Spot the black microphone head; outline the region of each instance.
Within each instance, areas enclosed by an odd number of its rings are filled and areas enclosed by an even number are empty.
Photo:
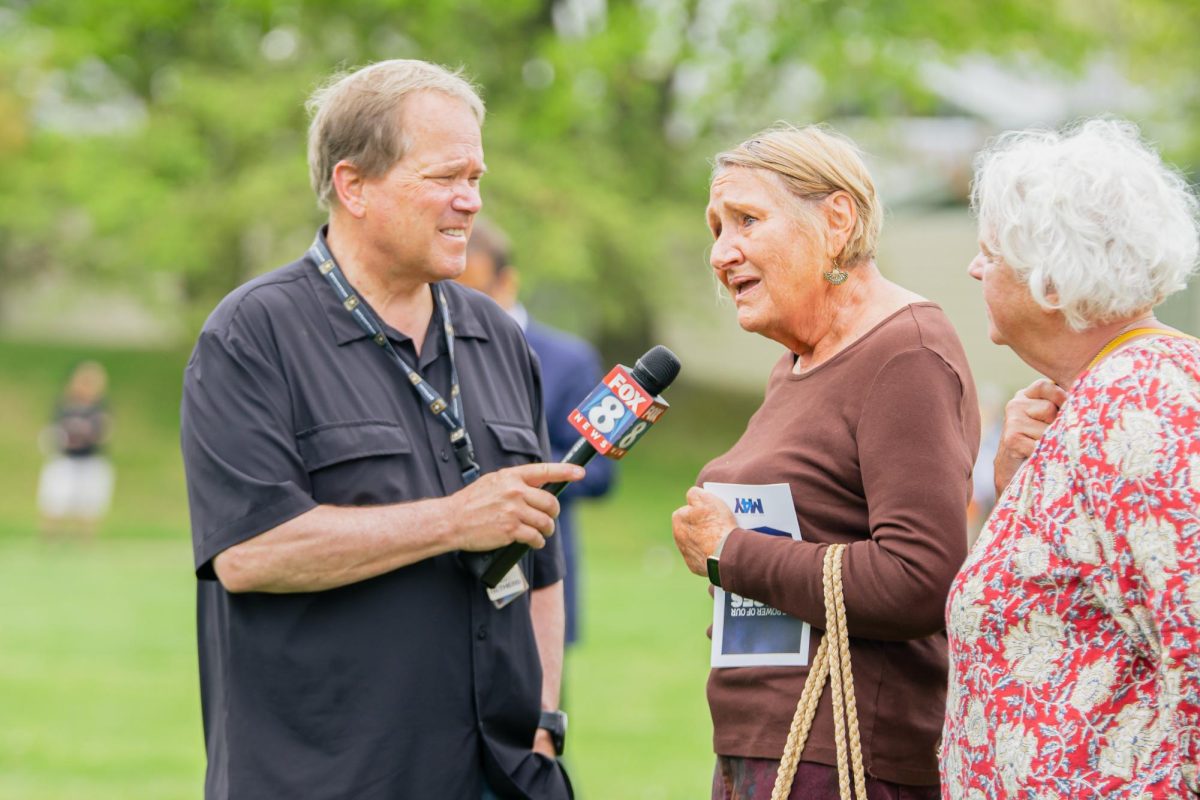
[[[659,394],[675,380],[682,366],[677,356],[665,346],[657,345],[645,353],[636,363],[630,375],[648,394],[655,396]]]

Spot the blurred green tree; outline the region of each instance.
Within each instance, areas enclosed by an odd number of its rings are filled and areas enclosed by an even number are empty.
[[[484,184],[488,211],[514,235],[528,286],[553,322],[593,335],[625,353],[652,338],[654,306],[668,290],[660,280],[666,263],[703,266],[703,209],[710,153],[779,116],[802,121],[839,113],[878,114],[938,113],[938,102],[916,78],[921,64],[975,51],[1035,58],[1068,69],[1116,41],[1133,64],[1159,39],[1179,48],[1176,72],[1189,70],[1200,23],[1193,7],[1182,25],[1170,23],[1177,8],[1168,1],[1001,0],[967,5],[953,0],[535,0],[427,2],[392,0],[37,0],[0,9],[0,291],[12,292],[24,277],[48,268],[111,281],[180,307],[193,327],[219,297],[249,276],[296,257],[321,219],[306,182],[304,98],[330,71],[384,58],[413,57],[464,67],[484,88],[490,111],[484,138],[491,174]],[[1146,6],[1151,15],[1130,26],[1126,5]]]

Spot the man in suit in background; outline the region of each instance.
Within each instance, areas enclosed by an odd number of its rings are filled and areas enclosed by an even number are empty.
[[[602,376],[600,359],[595,349],[582,339],[534,321],[518,300],[519,277],[510,260],[511,248],[506,235],[488,220],[478,217],[468,243],[466,271],[456,280],[490,296],[519,323],[531,348],[541,362],[544,405],[553,460],[560,460],[581,435],[568,421],[569,414],[599,382]],[[564,582],[566,618],[566,645],[570,646],[579,639],[580,627],[580,544],[577,538],[574,502],[580,498],[604,496],[612,487],[613,461],[598,456],[589,465],[584,479],[571,485],[559,496],[561,510],[556,524],[566,560],[566,574]]]

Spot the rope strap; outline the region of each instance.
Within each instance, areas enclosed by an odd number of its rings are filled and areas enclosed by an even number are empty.
[[[770,800],[787,800],[803,750],[809,734],[826,678],[830,678],[840,793],[841,800],[865,800],[867,796],[851,664],[841,575],[842,555],[846,544],[833,544],[826,549],[823,565],[823,584],[826,615],[826,630],[811,667],[794,715]],[[854,779],[854,796],[850,790],[850,773]]]

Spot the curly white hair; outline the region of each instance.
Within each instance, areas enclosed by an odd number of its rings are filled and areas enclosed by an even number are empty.
[[[1185,178],[1141,139],[1137,125],[1120,119],[1089,119],[1060,131],[1032,130],[1006,133],[993,140],[976,158],[971,203],[979,221],[981,239],[1013,268],[1042,308],[1060,310],[1075,331],[1131,317],[1150,308],[1186,286],[1200,256],[1200,204]]]

